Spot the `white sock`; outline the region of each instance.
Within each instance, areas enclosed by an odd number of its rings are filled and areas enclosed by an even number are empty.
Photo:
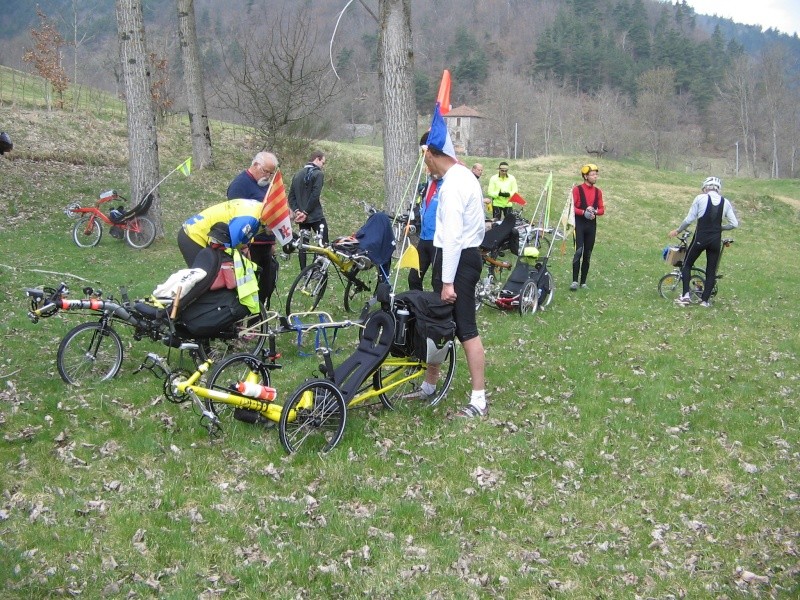
[[[473,390],[471,393],[471,398],[470,403],[476,407],[482,410],[486,408],[487,403],[486,401],[485,390]]]
[[[426,394],[429,395],[433,394],[436,390],[436,388],[435,384],[430,383],[424,380],[421,386],[422,391]]]

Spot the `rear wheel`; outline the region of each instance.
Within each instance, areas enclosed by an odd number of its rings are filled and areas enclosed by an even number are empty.
[[[270,386],[270,377],[269,370],[265,364],[255,355],[244,353],[230,355],[215,364],[209,375],[207,387],[212,390],[236,393],[236,385],[240,382],[246,382],[259,384],[263,386]],[[207,409],[211,411],[222,420],[230,420],[234,412],[234,407],[227,404],[206,399],[205,404]],[[254,411],[246,411],[252,413],[252,420],[257,421],[265,418]],[[274,425],[272,421],[267,422]]]
[[[683,291],[681,273],[674,271],[665,275],[659,280],[658,287],[659,294],[664,298],[670,300],[674,300],[681,296]],[[693,303],[699,302],[705,286],[705,272],[700,269],[692,269],[689,285],[690,298]]]
[[[316,262],[303,268],[289,289],[286,306],[286,316],[297,313],[314,311],[326,291],[328,280],[327,270]]]
[[[57,354],[57,365],[60,376],[66,383],[75,385],[108,380],[116,376],[120,369],[123,357],[123,349],[121,339],[114,329],[99,322],[91,322],[78,325],[67,333],[60,343]]]
[[[377,285],[377,266],[376,268],[360,272],[347,282],[344,294],[344,310],[351,313],[356,312],[360,313],[366,303],[370,300]]]
[[[258,314],[249,315],[234,324],[229,330],[209,339],[200,340],[198,344],[200,357],[204,361],[210,358],[216,361],[235,353],[259,354],[265,345],[269,331],[267,311],[262,304]]]
[[[127,228],[125,232],[125,237],[128,244],[132,247],[138,249],[143,249],[149,247],[155,239],[156,233],[156,229],[154,224],[149,218],[142,216],[133,218],[125,224]]]
[[[535,313],[538,307],[539,299],[539,294],[537,285],[534,280],[528,279],[523,285],[520,294],[518,307],[521,315],[531,314]]]
[[[346,421],[346,406],[342,393],[337,387],[327,380],[310,380],[301,385],[292,395],[283,407],[279,423],[279,439],[287,453],[296,453],[303,445],[308,450],[315,452],[327,452],[335,447],[342,438]]]
[[[98,245],[102,237],[102,227],[98,219],[91,215],[87,215],[80,218],[75,224],[73,228],[73,239],[77,246],[83,248],[94,247]]]
[[[391,389],[379,394],[380,401],[387,408],[393,410],[402,402],[409,402],[416,403],[423,402],[429,406],[435,406],[445,397],[451,386],[454,376],[456,364],[455,344],[451,342],[450,347],[443,362],[439,366],[439,370],[435,392],[428,397],[418,396],[410,398],[406,396],[420,390],[427,371],[427,364],[422,361],[418,361],[413,358],[387,358],[373,377],[373,385],[376,390],[382,389],[394,385]]]

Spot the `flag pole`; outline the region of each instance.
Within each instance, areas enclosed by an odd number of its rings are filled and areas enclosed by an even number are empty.
[[[172,170],[159,181],[144,197],[145,198],[151,194],[168,178],[174,173],[183,167],[190,159],[187,159]]]

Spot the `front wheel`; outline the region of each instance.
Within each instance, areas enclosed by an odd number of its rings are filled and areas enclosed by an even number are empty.
[[[340,390],[328,380],[309,380],[300,386],[292,395],[283,407],[279,422],[279,439],[287,453],[296,453],[302,445],[314,452],[327,452],[334,448],[342,438],[346,421],[346,404]]]
[[[156,229],[154,224],[149,218],[142,216],[131,218],[125,225],[126,229],[125,234],[125,239],[130,246],[136,249],[143,249],[149,247],[154,241],[156,234]]]
[[[536,281],[529,279],[524,284],[520,292],[518,308],[521,315],[532,314],[536,312],[539,302],[539,293]]]
[[[328,281],[328,271],[316,262],[302,269],[292,284],[288,293],[286,308],[286,315],[314,311],[324,295]]]
[[[91,215],[87,215],[80,218],[75,224],[73,228],[73,239],[76,245],[82,248],[94,247],[98,245],[102,237],[102,227],[98,219]]]
[[[123,358],[123,347],[120,337],[114,329],[100,322],[89,322],[78,325],[67,333],[62,340],[57,351],[57,365],[60,376],[67,384],[78,385],[95,381],[106,381],[116,376],[120,369]]]
[[[659,294],[664,298],[670,300],[674,300],[681,296],[683,291],[682,282],[682,277],[680,271],[674,271],[665,275],[659,280],[658,287]],[[705,272],[700,269],[692,269],[689,285],[690,298],[693,303],[699,302],[705,286]]]
[[[554,296],[555,289],[552,277],[549,271],[545,271],[539,279],[538,283],[539,301],[539,307],[544,308],[550,305]]]
[[[372,296],[373,292],[377,286],[377,267],[353,275],[353,279],[348,279],[345,289],[344,296],[344,307],[346,312],[352,313],[361,311]]]
[[[429,395],[422,395],[421,386],[427,373],[428,365],[424,362],[413,358],[389,357],[383,362],[380,368],[373,376],[373,385],[375,390],[385,390],[379,394],[380,401],[386,408],[393,410],[402,402],[423,403],[429,406],[436,406],[445,397],[452,384],[456,366],[456,355],[454,342],[450,342],[450,347],[443,362],[438,366],[435,391]]]
[[[207,387],[212,390],[230,393],[237,393],[236,385],[241,382],[255,383],[266,387],[270,387],[270,373],[266,365],[256,356],[246,353],[239,353],[231,355],[216,363],[209,374]],[[214,413],[221,420],[230,419],[234,412],[234,407],[225,403],[206,399],[205,404],[207,409]],[[253,420],[257,420],[256,413],[255,414]]]

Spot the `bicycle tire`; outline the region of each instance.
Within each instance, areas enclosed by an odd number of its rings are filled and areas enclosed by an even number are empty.
[[[408,365],[409,358],[398,358],[388,357],[374,375],[373,380],[374,390],[379,390],[392,384],[394,380],[413,377],[407,381],[398,385],[389,391],[379,394],[380,401],[388,409],[395,410],[399,403],[403,401],[418,402],[418,400],[405,398],[408,394],[416,392],[420,387],[428,365],[422,361],[412,365]],[[422,398],[427,406],[437,406],[450,390],[454,378],[456,363],[455,343],[451,343],[450,348],[444,360],[441,364],[435,392],[428,397]]]
[[[233,354],[242,353],[259,355],[266,343],[269,330],[266,308],[260,304],[258,314],[251,314],[234,323],[228,331],[206,339],[198,340],[198,350],[201,361],[210,360],[218,361]]]
[[[536,281],[529,279],[523,284],[520,293],[518,303],[518,307],[520,315],[533,314],[536,312],[539,304],[539,294]]]
[[[314,311],[323,297],[327,288],[328,280],[327,269],[315,262],[301,270],[289,289],[286,305],[286,316],[297,313]]]
[[[102,238],[103,230],[99,220],[93,215],[85,215],[76,222],[73,228],[72,234],[74,243],[79,247],[86,248],[97,246]]]
[[[359,313],[372,296],[377,286],[377,268],[359,272],[354,279],[349,279],[345,287],[344,298],[344,308],[347,313]]]
[[[270,386],[271,382],[269,370],[265,364],[255,355],[247,353],[236,353],[228,356],[213,365],[208,377],[207,388],[212,390],[237,393],[235,385],[240,382],[257,383],[264,386]],[[227,403],[205,399],[204,402],[206,409],[211,411],[221,420],[232,420],[235,408]],[[274,424],[271,420],[267,423]]]
[[[118,375],[123,359],[123,346],[119,335],[111,326],[98,322],[87,322],[79,325],[70,330],[61,341],[57,353],[57,367],[62,380],[71,385],[80,385],[93,381],[106,381]]]
[[[682,277],[680,271],[673,271],[662,276],[658,283],[658,291],[661,296],[668,300],[674,300],[681,296],[683,291],[682,282]],[[693,303],[699,302],[705,285],[705,272],[699,268],[693,268],[691,273],[690,282],[690,298]]]
[[[338,444],[343,435],[347,413],[346,405],[341,391],[329,380],[309,380],[302,384],[291,396],[283,407],[279,422],[279,439],[286,452],[290,454],[297,452],[301,446],[310,447],[313,452],[329,452]]]
[[[156,228],[154,223],[148,218],[144,216],[139,216],[131,219],[126,223],[125,238],[128,245],[136,249],[144,249],[150,246],[156,238]]]

